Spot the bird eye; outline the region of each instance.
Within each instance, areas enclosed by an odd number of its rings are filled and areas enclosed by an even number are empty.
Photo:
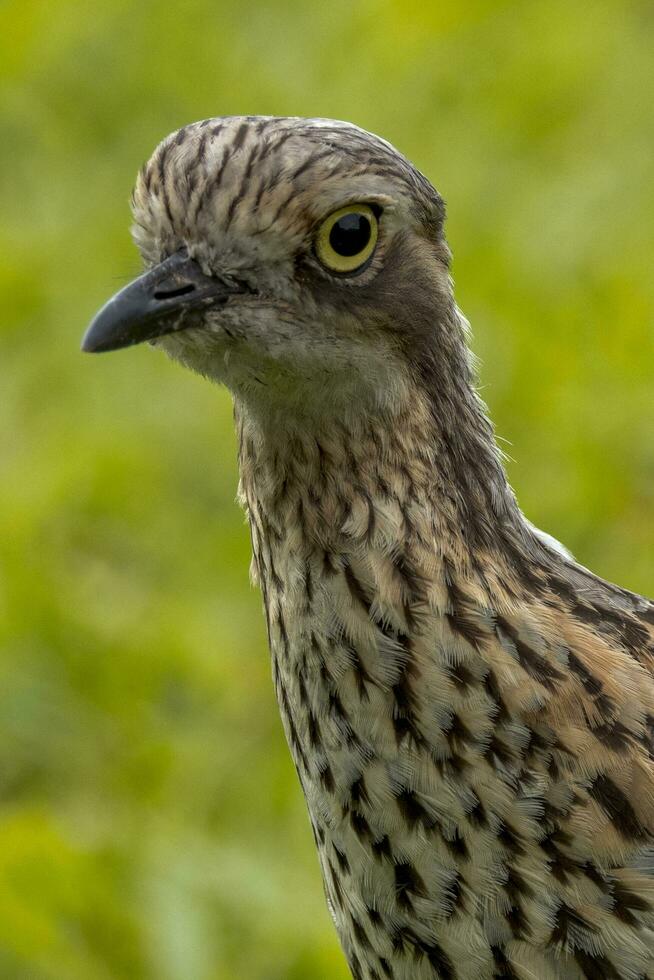
[[[316,254],[321,263],[332,272],[341,273],[351,273],[360,269],[368,260],[374,251],[378,236],[378,221],[373,209],[365,204],[356,204],[344,207],[334,212],[323,222],[318,231],[315,243]]]

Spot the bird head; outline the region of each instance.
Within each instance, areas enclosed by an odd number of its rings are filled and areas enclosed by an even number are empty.
[[[191,124],[164,139],[139,174],[133,194],[133,234],[147,271],[112,298],[95,317],[83,340],[84,351],[112,350],[147,340],[197,372],[227,385],[239,399],[264,412],[289,409],[295,412],[352,411],[352,405],[385,408],[402,399],[428,368],[438,374],[462,346],[461,329],[454,312],[449,275],[449,252],[443,236],[444,207],[441,198],[424,176],[387,142],[348,123],[317,119],[261,117],[224,117]]]

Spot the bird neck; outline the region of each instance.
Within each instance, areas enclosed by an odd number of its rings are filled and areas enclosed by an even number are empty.
[[[327,419],[307,425],[307,419],[288,420],[255,412],[242,402],[235,401],[235,418],[239,443],[240,497],[258,539],[277,542],[292,536],[301,552],[317,548],[337,554],[377,547],[387,554],[407,554],[416,549],[449,557],[462,570],[474,568],[477,556],[521,550],[526,526],[507,481],[484,408],[471,387],[443,417],[434,398],[416,386],[399,405],[387,406],[383,413]]]
[[[512,752],[523,726],[509,727],[497,743],[490,738],[497,720],[513,722],[507,704],[537,702],[544,692],[527,672],[515,683],[516,659],[493,639],[500,614],[509,618],[535,574],[528,554],[529,532],[509,490],[482,409],[473,397],[455,414],[466,433],[439,424],[433,401],[418,391],[395,416],[309,426],[280,426],[235,403],[240,447],[240,495],[251,526],[254,580],[261,586],[270,647],[273,680],[284,730],[307,802],[332,913],[354,976],[379,976],[358,970],[362,930],[358,909],[369,909],[375,917],[378,953],[388,976],[434,977],[434,971],[405,972],[397,935],[422,936],[439,963],[439,924],[456,914],[464,886],[490,904],[489,886],[502,866],[502,842],[489,836],[487,815],[507,797],[501,766],[489,766],[484,757],[488,746]],[[545,683],[560,675],[543,654],[527,650]],[[457,962],[467,955],[468,931],[463,927],[448,948]],[[503,618],[503,627],[517,638],[519,631]],[[499,682],[509,688],[505,705]],[[488,663],[478,652],[488,644]],[[347,895],[341,882],[347,872]]]

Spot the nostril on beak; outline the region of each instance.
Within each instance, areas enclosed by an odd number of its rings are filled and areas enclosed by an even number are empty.
[[[154,291],[153,295],[155,299],[160,300],[172,299],[186,295],[194,291],[196,287],[193,283],[187,283],[180,287],[167,290],[165,289],[158,289]]]

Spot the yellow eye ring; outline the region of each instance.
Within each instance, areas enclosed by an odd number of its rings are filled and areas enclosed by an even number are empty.
[[[364,266],[373,254],[378,238],[378,220],[372,208],[366,204],[353,204],[339,209],[327,217],[318,230],[315,242],[315,251],[320,262],[330,271],[343,274],[354,272]]]

